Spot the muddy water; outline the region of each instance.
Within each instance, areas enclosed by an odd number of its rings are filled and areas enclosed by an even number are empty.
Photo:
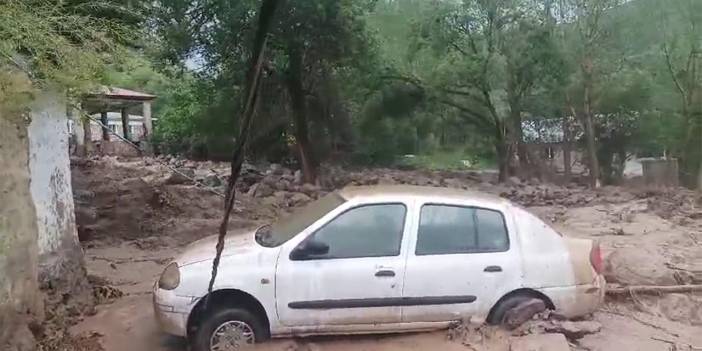
[[[101,343],[106,351],[119,351],[123,350],[138,351],[186,351],[186,342],[182,339],[162,334],[158,329],[154,319],[149,295],[125,297],[109,305],[100,307],[98,313],[94,316],[86,318],[83,322],[71,329],[72,333],[76,334],[96,332],[102,335]],[[439,332],[430,333],[394,335],[384,336],[360,336],[308,338],[295,340],[289,339],[276,340],[252,347],[256,351],[312,351],[323,350],[346,351],[415,351],[426,350],[465,351],[466,347],[459,343],[448,341],[445,332]]]

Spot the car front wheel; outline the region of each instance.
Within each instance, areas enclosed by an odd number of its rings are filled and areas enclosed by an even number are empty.
[[[259,319],[247,310],[236,308],[227,308],[214,312],[207,316],[197,331],[194,341],[194,351],[237,351],[247,346],[264,340],[266,334]]]

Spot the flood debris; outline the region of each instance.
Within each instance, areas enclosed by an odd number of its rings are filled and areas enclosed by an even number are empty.
[[[602,329],[602,325],[598,322],[585,320],[579,321],[573,321],[561,319],[557,317],[551,317],[550,314],[540,314],[538,317],[526,322],[517,329],[514,334],[519,335],[540,334],[551,333],[562,334],[567,339],[571,341],[575,341],[582,338],[587,335],[597,333]]]

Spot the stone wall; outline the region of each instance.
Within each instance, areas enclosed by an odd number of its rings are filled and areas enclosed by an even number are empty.
[[[42,301],[38,287],[38,236],[37,219],[30,192],[29,141],[27,131],[27,120],[14,114],[4,113],[0,108],[0,349],[9,351],[18,350],[30,350],[34,340],[26,325],[32,319],[41,319],[43,315]]]

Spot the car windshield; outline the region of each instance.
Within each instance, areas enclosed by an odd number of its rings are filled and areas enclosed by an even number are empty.
[[[286,242],[329,212],[345,202],[345,199],[335,192],[322,197],[295,211],[291,214],[280,219],[273,224],[260,227],[256,232],[255,237],[258,244],[267,247],[276,247]]]

